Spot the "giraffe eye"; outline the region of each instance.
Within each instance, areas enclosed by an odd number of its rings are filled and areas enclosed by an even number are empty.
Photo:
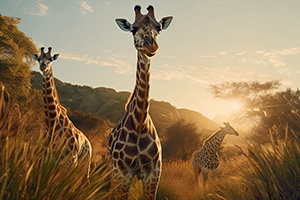
[[[131,32],[134,36],[138,30],[138,28],[134,27],[133,27],[131,31]]]

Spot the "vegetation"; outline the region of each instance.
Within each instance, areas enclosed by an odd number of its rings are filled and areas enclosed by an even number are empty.
[[[42,134],[44,130],[43,125],[43,108],[41,99],[41,80],[35,79],[40,73],[33,72],[32,84],[34,89],[30,89],[30,77],[31,53],[35,53],[36,49],[31,40],[16,28],[21,19],[13,17],[7,17],[0,15],[0,77],[6,88],[1,83],[0,115],[0,199],[110,199],[113,188],[109,189],[109,172],[106,162],[106,138],[114,125],[108,118],[114,122],[120,118],[124,111],[124,105],[130,93],[122,92],[118,93],[112,89],[75,86],[56,81],[62,103],[68,106],[68,115],[75,125],[87,135],[93,145],[92,170],[90,176],[86,179],[85,166],[81,163],[66,169],[67,160],[62,163],[57,163],[64,148],[62,143],[54,150],[51,145],[45,148]],[[212,93],[215,97],[229,100],[237,100],[244,103],[244,110],[235,116],[241,123],[252,119],[254,123],[251,139],[246,146],[237,147],[220,146],[220,164],[216,175],[209,175],[209,180],[205,187],[195,182],[190,159],[193,152],[199,148],[206,137],[211,134],[215,125],[197,113],[178,109],[165,102],[151,101],[150,113],[160,132],[163,148],[163,167],[161,179],[158,191],[158,199],[296,199],[300,199],[300,138],[300,91],[290,89],[280,90],[280,83],[276,81],[270,81],[263,83],[254,81],[250,82],[227,82],[223,84],[210,86]],[[140,199],[142,195],[141,182],[135,178],[130,193],[131,199]],[[199,127],[201,123],[205,124],[210,123],[206,128],[203,124]]]
[[[258,143],[264,143],[264,144],[276,141],[285,138],[285,129],[287,125],[298,133],[300,130],[299,128],[291,116],[291,110],[300,111],[300,93],[299,89],[293,90],[289,88],[284,90],[280,90],[280,82],[276,81],[270,81],[262,83],[255,81],[250,82],[228,82],[218,85],[211,85],[211,91],[214,97],[225,99],[225,100],[242,102],[243,106],[240,112],[235,113],[235,119],[241,123],[252,121],[253,126],[251,139]]]
[[[22,32],[18,29],[17,24],[19,24],[21,19],[16,17],[9,17],[0,15],[0,79],[7,88],[9,92],[15,99],[20,100],[24,100],[29,96],[31,87],[30,82],[31,76],[30,71],[30,67],[33,61],[31,54],[38,52],[32,40],[29,38]]]
[[[108,184],[109,171],[105,163],[97,163],[87,180],[86,175],[86,165],[80,163],[76,166],[72,166],[67,169],[68,159],[61,163],[57,162],[59,159],[64,149],[63,142],[54,150],[51,144],[45,149],[43,134],[36,140],[25,140],[26,136],[25,131],[27,126],[26,121],[14,103],[2,84],[1,83],[0,118],[0,143],[1,147],[0,156],[0,199],[90,199],[106,199],[112,194],[104,189]]]
[[[197,128],[195,124],[191,123],[187,123],[186,121],[182,119],[182,120],[176,122],[169,127],[166,131],[162,140],[163,152],[163,158],[176,160],[178,159],[182,160],[186,160],[190,159],[194,151],[196,150],[202,145],[200,138],[201,135],[197,132]]]

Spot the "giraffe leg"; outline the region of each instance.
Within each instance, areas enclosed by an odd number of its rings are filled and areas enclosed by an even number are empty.
[[[205,187],[206,182],[208,179],[208,174],[209,170],[207,168],[203,168],[202,170],[203,178],[203,184]]]
[[[113,177],[113,186],[116,187],[113,194],[114,198],[115,199],[122,200],[126,200],[128,199],[129,191],[131,184],[133,178],[132,177],[131,178],[129,172],[128,174],[112,173]]]
[[[201,168],[198,167],[193,165],[193,169],[195,177],[195,180],[198,184],[199,175],[201,172]]]
[[[143,199],[148,200],[153,200],[157,197],[156,196],[158,185],[160,174],[160,170],[153,170],[153,171],[148,177],[146,180],[143,180],[143,190],[144,194]]]

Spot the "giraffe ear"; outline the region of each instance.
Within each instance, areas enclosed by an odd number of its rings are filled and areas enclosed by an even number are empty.
[[[55,54],[52,58],[54,60],[56,60],[59,56],[59,54]]]
[[[173,18],[172,16],[168,16],[170,17],[165,17],[161,19],[159,23],[162,25],[162,30],[164,30],[168,28]]]
[[[131,29],[132,25],[125,19],[117,19],[115,20],[117,24],[121,29],[121,30],[126,31],[131,31]]]
[[[38,60],[38,55],[36,54],[32,54],[32,56],[34,60]]]

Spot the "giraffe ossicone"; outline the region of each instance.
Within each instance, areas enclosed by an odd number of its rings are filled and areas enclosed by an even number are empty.
[[[173,17],[166,17],[158,22],[155,18],[153,5],[147,8],[148,14],[142,15],[140,6],[134,6],[135,16],[135,20],[132,24],[125,19],[116,19],[117,25],[124,31],[130,31],[134,39],[134,45],[137,50],[137,59],[136,82],[135,88],[126,105],[126,110],[124,115],[115,126],[108,138],[108,146],[107,144],[108,155],[111,161],[112,179],[114,184],[119,184],[115,191],[115,196],[119,199],[127,199],[131,183],[135,175],[143,182],[144,199],[155,199],[161,172],[161,164],[162,160],[161,153],[161,144],[155,128],[149,114],[150,69],[150,60],[156,53],[158,49],[158,45],[157,38],[161,30],[165,30],[171,23]]]
[[[43,75],[43,101],[45,118],[46,128],[45,137],[47,137],[45,146],[49,144],[52,139],[54,146],[62,141],[65,146],[61,157],[61,161],[70,156],[71,160],[68,164],[77,164],[80,160],[88,165],[87,174],[89,174],[92,152],[92,148],[90,143],[87,137],[78,129],[74,125],[68,117],[66,109],[60,104],[58,94],[55,85],[52,69],[52,62],[58,58],[59,54],[55,54],[54,56],[51,56],[51,52],[52,48],[50,46],[47,53],[44,52],[44,47],[41,47],[41,55],[32,54],[33,58],[38,61],[40,69]]]
[[[211,169],[215,173],[219,165],[219,158],[217,152],[217,150],[220,146],[226,135],[232,135],[239,136],[239,133],[227,122],[223,124],[225,125],[225,127],[221,127],[220,130],[213,134],[207,139],[204,142],[202,147],[199,151],[195,152],[193,156],[192,163],[193,168],[196,182],[198,182],[200,172],[201,173],[202,171],[204,185],[208,178],[208,174]]]

